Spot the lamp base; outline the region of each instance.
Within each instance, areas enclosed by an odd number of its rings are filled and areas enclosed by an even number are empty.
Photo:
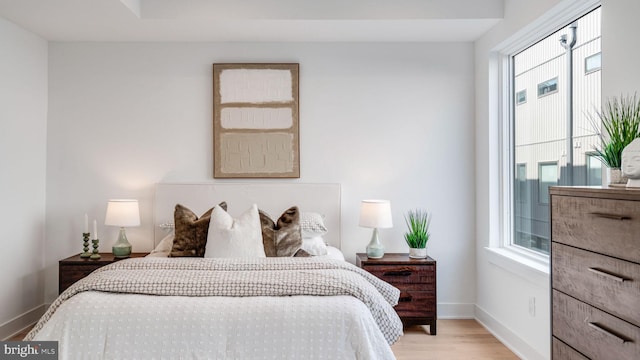
[[[114,244],[112,248],[112,252],[115,258],[125,258],[130,256],[132,248],[131,244],[128,241],[126,237],[125,228],[121,226],[118,240]]]
[[[371,240],[369,244],[367,245],[366,249],[367,257],[371,259],[381,259],[384,255],[384,248],[379,240],[378,233],[378,229],[374,228]]]

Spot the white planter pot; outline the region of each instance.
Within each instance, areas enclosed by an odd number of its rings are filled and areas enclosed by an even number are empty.
[[[427,248],[410,248],[409,255],[410,258],[422,259],[427,257]]]
[[[626,184],[628,179],[626,177],[622,176],[621,170],[619,169],[613,169],[609,168],[607,172],[608,176],[608,183],[612,185],[622,185]]]

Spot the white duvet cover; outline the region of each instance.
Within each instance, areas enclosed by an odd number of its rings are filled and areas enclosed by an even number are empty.
[[[84,292],[73,297],[61,306],[33,340],[59,340],[60,359],[395,359],[390,348],[364,304],[351,296],[316,297],[310,296],[276,297],[246,297],[242,298],[157,296],[92,292]]]
[[[381,331],[369,308],[354,296],[259,296],[237,297],[209,296],[166,296],[113,293],[98,291],[82,291],[62,302],[32,339],[59,341],[60,359],[373,359],[394,359],[388,341]]]

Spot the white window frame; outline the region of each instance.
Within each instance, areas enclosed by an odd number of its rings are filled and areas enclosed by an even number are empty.
[[[552,186],[558,186],[558,181],[557,177],[559,173],[558,161],[542,161],[538,163],[538,205],[549,206],[550,202],[548,198],[546,199],[541,196],[543,191],[542,168],[545,166],[551,165],[556,168],[556,184]]]
[[[515,94],[515,104],[516,106],[524,104],[527,102],[527,89],[522,89],[524,90],[517,91]],[[519,96],[521,93],[524,94],[524,99],[523,101],[519,101]]]
[[[587,75],[601,70],[601,51],[599,52],[586,57],[584,61],[585,73],[585,75]],[[591,69],[587,69],[588,61],[596,56],[600,57],[600,66]]]
[[[559,91],[558,76],[555,77],[547,80],[537,84],[537,97],[540,98],[557,93]],[[555,89],[547,92],[540,93],[541,85],[545,85],[548,83],[555,83]],[[543,86],[542,88],[546,87],[547,86]]]
[[[549,256],[512,244],[514,221],[513,217],[514,189],[512,182],[515,163],[511,149],[514,143],[511,119],[513,118],[514,100],[513,68],[511,57],[578,18],[600,6],[600,0],[587,0],[579,2],[562,2],[548,11],[545,15],[519,30],[512,36],[493,48],[490,54],[489,75],[489,128],[497,133],[497,143],[488,152],[493,155],[489,166],[499,171],[490,172],[490,183],[497,184],[495,192],[490,192],[489,224],[490,244],[485,248],[488,261],[494,264],[541,286],[549,286]]]

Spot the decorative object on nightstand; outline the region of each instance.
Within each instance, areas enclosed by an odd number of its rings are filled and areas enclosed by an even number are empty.
[[[87,258],[82,258],[80,254],[75,255],[59,261],[59,294],[61,293],[74,283],[79,280],[85,277],[95,270],[104,266],[122,259],[114,257],[112,253],[100,253],[100,259],[95,260],[91,260]],[[147,253],[132,253],[129,257],[134,258],[143,257],[149,254]]]
[[[405,218],[408,229],[404,236],[406,242],[410,248],[409,257],[414,258],[427,258],[427,246],[430,236],[429,229],[431,220],[431,216],[427,211],[420,209],[409,210]]]
[[[113,199],[108,201],[107,212],[106,211],[105,225],[120,227],[119,236],[112,248],[114,256],[120,258],[129,257],[133,246],[128,242],[125,231],[125,227],[140,226],[140,221],[138,200],[128,199]]]
[[[622,176],[621,165],[622,150],[635,139],[640,137],[640,98],[636,94],[633,96],[620,96],[620,98],[615,97],[606,100],[601,111],[597,111],[595,115],[589,115],[590,120],[601,141],[601,145],[594,148],[595,153],[593,156],[601,161],[608,169],[609,185],[615,187],[624,187],[627,182],[627,178]]]
[[[429,324],[430,335],[436,335],[437,306],[436,283],[436,262],[433,258],[417,259],[409,258],[408,254],[388,253],[381,259],[370,259],[363,253],[357,253],[356,258],[356,265],[399,289],[400,293],[398,303],[394,308],[405,326]]]
[[[635,138],[630,144],[626,146],[622,152],[622,156],[621,165],[622,175],[628,178],[627,187],[640,187],[640,138]]]
[[[80,256],[83,258],[88,258],[92,255],[89,251],[90,234],[88,231],[88,216],[86,213],[84,216],[83,241],[83,251]]]
[[[378,228],[391,228],[393,225],[390,204],[389,200],[362,200],[361,207],[359,225],[363,227],[373,228],[373,231],[371,240],[367,246],[366,250],[368,258],[377,259],[384,257],[384,247],[379,239]]]
[[[93,247],[93,253],[88,257],[92,260],[97,260],[101,258],[101,256],[98,251],[99,243],[97,228],[97,222],[94,218],[93,226],[94,230],[94,239],[91,240]]]

